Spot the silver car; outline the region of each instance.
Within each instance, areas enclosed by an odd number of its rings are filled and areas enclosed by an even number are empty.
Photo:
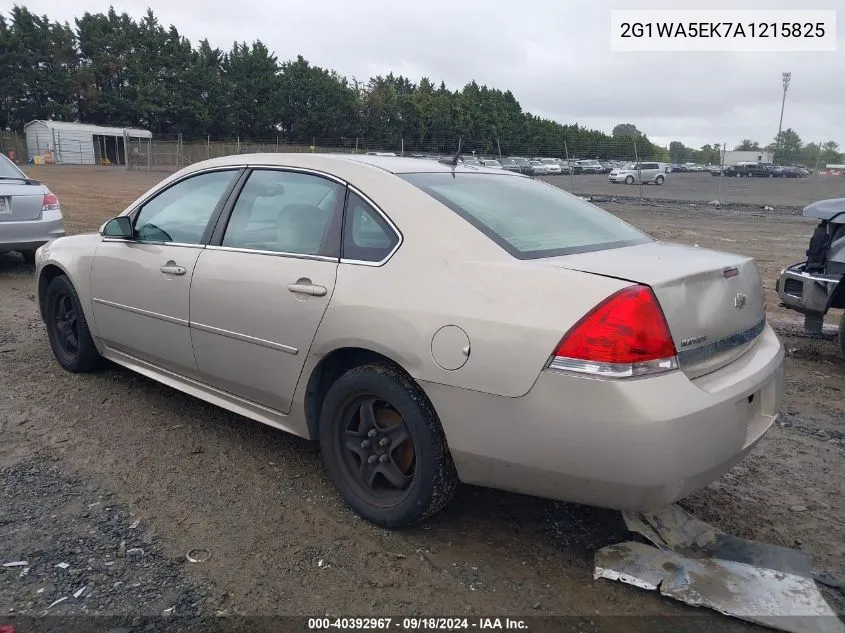
[[[766,321],[763,287],[755,261],[748,257],[657,241],[601,209],[550,184],[505,170],[396,157],[278,153],[231,156],[197,163],[167,178],[94,233],[60,238],[38,249],[37,300],[55,358],[67,371],[87,372],[103,358],[251,419],[319,442],[328,475],[350,507],[377,524],[397,527],[418,521],[445,506],[459,481],[618,509],[657,509],[708,485],[749,452],[775,421],[783,394],[783,347]]]
[[[51,240],[65,235],[63,218],[58,198],[44,185],[37,180],[31,179],[4,155],[0,154],[0,254],[13,251],[20,252],[27,263],[33,263],[36,249]]]
[[[630,163],[621,168],[613,169],[608,176],[609,183],[622,183],[630,185],[640,182],[645,184],[652,183],[658,185],[663,185],[666,179],[665,170],[656,162]]]

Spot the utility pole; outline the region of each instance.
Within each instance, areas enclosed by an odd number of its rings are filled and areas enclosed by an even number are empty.
[[[782,106],[780,116],[777,140],[776,143],[776,153],[778,153],[780,149],[783,117],[784,112],[786,95],[791,78],[791,72],[782,72],[782,83],[783,87]]]

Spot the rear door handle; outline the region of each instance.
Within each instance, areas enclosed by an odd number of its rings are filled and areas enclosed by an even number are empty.
[[[327,288],[321,286],[308,283],[294,283],[289,285],[288,286],[288,290],[293,293],[310,295],[313,296],[325,296],[327,293]]]
[[[160,266],[160,271],[165,274],[169,274],[174,275],[181,276],[186,274],[186,269],[183,267],[175,265],[169,265]]]

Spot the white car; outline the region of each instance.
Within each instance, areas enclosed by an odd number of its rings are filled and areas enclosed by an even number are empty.
[[[499,169],[504,169],[503,165],[497,160],[493,159],[481,159],[481,165],[488,168]]]
[[[643,184],[652,183],[659,185],[665,184],[665,172],[657,162],[644,162],[638,164],[634,163],[628,164],[621,168],[613,169],[608,176],[609,182],[614,183],[634,184],[641,181]]]
[[[545,158],[540,161],[546,168],[545,175],[558,175],[562,174],[562,169],[560,164],[557,159],[549,158]]]
[[[531,160],[529,162],[532,172],[531,170],[532,175],[536,176],[541,175],[549,175],[549,165],[539,160]]]

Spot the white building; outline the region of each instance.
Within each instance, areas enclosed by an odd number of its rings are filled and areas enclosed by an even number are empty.
[[[761,149],[758,150],[730,151],[724,151],[723,154],[724,159],[723,164],[727,166],[745,162],[746,163],[773,163],[773,152]]]
[[[125,164],[126,156],[125,142],[130,139],[150,139],[152,135],[149,131],[140,129],[101,126],[71,122],[44,120],[36,120],[25,125],[28,159],[32,159],[36,156],[43,156],[48,149],[51,153],[56,164],[101,164],[106,159],[113,164]]]

